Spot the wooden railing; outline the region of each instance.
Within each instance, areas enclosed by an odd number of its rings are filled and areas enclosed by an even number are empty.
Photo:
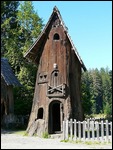
[[[81,141],[90,141],[107,142],[112,142],[112,122],[108,122],[108,120],[97,122],[99,121],[89,120],[89,119],[86,121],[80,122],[82,121],[76,121],[76,119],[72,120],[72,119],[68,120],[63,121],[63,140],[71,140],[78,141],[76,140]]]

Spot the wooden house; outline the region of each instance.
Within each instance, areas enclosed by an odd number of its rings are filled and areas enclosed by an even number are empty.
[[[13,86],[21,86],[21,85],[17,78],[14,74],[10,65],[9,64],[7,59],[5,58],[1,58],[1,119],[4,123],[3,117],[4,118],[8,124],[8,117],[9,116],[10,116],[9,119],[10,118],[9,122],[13,119],[10,117],[14,115],[14,106],[13,91]],[[7,118],[7,119],[5,119],[5,118]]]
[[[68,31],[64,23],[59,11],[56,6],[55,6],[47,24],[35,42],[31,47],[25,54],[24,56],[29,60],[37,65],[37,72],[35,89],[32,107],[31,113],[28,126],[27,131],[30,135],[34,134],[35,132],[39,135],[40,133],[47,132],[50,134],[57,133],[62,131],[62,123],[64,119],[75,118],[78,120],[83,120],[83,113],[81,101],[81,94],[80,90],[81,82],[81,74],[82,68],[85,72],[86,68],[77,51],[68,33]]]

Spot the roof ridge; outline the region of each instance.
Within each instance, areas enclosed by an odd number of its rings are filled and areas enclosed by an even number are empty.
[[[54,12],[59,11],[56,5],[55,5],[53,9],[53,11],[56,11]]]

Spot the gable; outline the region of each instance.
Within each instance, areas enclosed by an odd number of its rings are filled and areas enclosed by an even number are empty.
[[[74,45],[72,40],[71,39],[71,38],[68,33],[67,29],[65,25],[58,9],[56,8],[58,7],[54,7],[53,11],[50,17],[48,22],[43,30],[29,50],[25,53],[24,57],[25,57],[36,64],[38,64],[43,50],[44,45],[48,37],[48,35],[51,29],[52,28],[60,26],[62,26],[63,29],[71,45],[71,48],[74,52],[77,57],[79,62],[80,62],[81,66],[84,70],[84,71],[87,70],[80,56],[79,57],[79,52],[78,54],[77,50]]]

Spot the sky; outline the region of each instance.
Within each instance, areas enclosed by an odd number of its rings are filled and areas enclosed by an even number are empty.
[[[65,24],[68,29],[68,32],[79,54],[87,69],[95,69],[95,68],[99,69],[103,67],[104,68],[108,67],[111,71],[112,67],[112,1],[31,1],[33,2],[34,10],[38,13],[39,17],[43,19],[43,23],[46,25],[53,11],[54,5],[55,7],[56,5],[59,10],[63,20]]]

